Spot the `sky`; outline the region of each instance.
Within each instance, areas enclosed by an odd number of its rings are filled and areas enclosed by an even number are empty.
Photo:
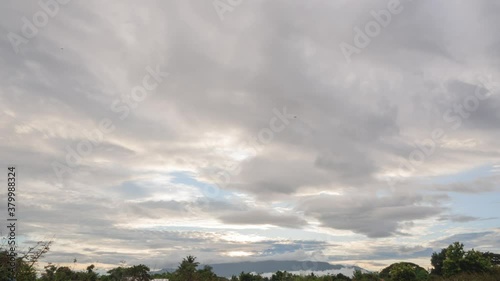
[[[500,136],[500,38],[498,34],[500,4],[494,1],[437,0],[307,1],[216,0],[212,1],[95,1],[69,0],[11,1],[0,3],[0,157],[2,186],[6,187],[8,166],[16,166],[17,240],[22,251],[37,241],[55,241],[39,266],[49,262],[83,268],[92,263],[101,271],[120,265],[146,264],[153,269],[175,266],[187,255],[195,255],[201,263],[274,260],[307,260],[356,265],[375,271],[397,261],[413,261],[428,269],[431,253],[459,240],[466,248],[500,253],[500,148],[497,143]],[[7,236],[7,188],[1,188],[0,236]]]

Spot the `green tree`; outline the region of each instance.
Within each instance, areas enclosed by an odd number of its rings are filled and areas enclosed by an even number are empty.
[[[438,253],[434,252],[431,257],[431,263],[433,267],[432,271],[431,269],[431,274],[438,275],[443,275],[443,265],[444,261],[446,258],[446,248],[444,248]]]
[[[211,266],[207,265],[204,266],[204,267],[197,272],[200,279],[200,280],[207,281],[216,281],[219,279],[215,273],[214,274],[213,269]]]
[[[56,271],[55,272],[55,276],[54,280],[56,281],[60,281],[73,280],[76,275],[69,267],[65,266],[61,267],[58,267]]]
[[[153,275],[152,274],[152,279],[164,279],[175,280],[175,273],[173,272],[165,272],[163,273],[157,273]]]
[[[332,280],[337,281],[349,281],[352,279],[347,276],[342,274],[343,273],[339,273],[333,278],[332,279]]]
[[[258,275],[253,275],[255,274],[249,273],[241,272],[239,277],[239,281],[259,281],[263,280],[262,276]]]
[[[416,279],[415,280],[419,281],[423,281],[428,280],[428,271],[416,264],[408,262],[399,262],[390,265],[382,270],[380,273],[380,278],[391,280],[394,280],[390,278],[394,278],[393,273],[393,269],[397,268],[400,269],[407,267],[411,269],[414,273]]]
[[[5,281],[10,280],[14,278],[18,281],[31,281],[36,279],[36,272],[33,266],[23,257],[16,257],[15,255],[13,259],[10,255],[8,251],[0,251],[0,281]],[[13,273],[11,268],[12,262],[15,266],[15,270]]]
[[[415,281],[417,280],[415,271],[413,267],[411,265],[403,263],[397,263],[390,271],[390,280],[395,281]]]
[[[197,281],[197,268],[200,262],[196,262],[196,258],[190,255],[183,259],[183,260],[179,265],[175,273],[177,280],[182,281]]]
[[[13,277],[13,273],[10,271],[11,267],[11,258],[6,250],[2,251],[0,251],[0,281],[7,281],[9,280]]]
[[[434,267],[432,273],[436,275],[442,275],[446,277],[454,276],[463,273],[482,273],[489,272],[492,268],[492,261],[495,257],[495,254],[490,254],[486,255],[483,253],[473,249],[469,251],[465,252],[463,243],[455,242],[444,249],[438,254],[434,252],[431,258],[431,262]]]
[[[497,254],[489,252],[484,252],[483,254],[482,252],[483,257],[489,260],[491,264],[497,266],[495,265],[500,265],[500,254]]]
[[[98,277],[98,274],[92,270],[96,267],[92,264],[86,268],[86,271],[78,272],[75,273],[75,279],[79,281],[97,281]]]
[[[125,273],[126,277],[128,277],[135,281],[147,281],[151,280],[151,277],[149,273],[150,269],[145,265],[141,264],[126,268]]]
[[[457,274],[461,272],[462,270],[460,264],[461,266],[461,261],[463,258],[465,254],[465,252],[463,248],[464,244],[457,242],[452,243],[454,244],[449,245],[447,249],[446,250],[446,257],[444,261],[443,262],[443,275],[449,277],[447,276],[452,276]]]
[[[0,246],[0,281],[9,280],[14,277],[18,281],[32,281],[36,279],[36,275],[35,266],[39,260],[44,254],[48,252],[52,241],[45,242],[41,241],[36,243],[36,245],[32,247],[29,247],[27,251],[21,252],[17,254],[13,259],[8,252],[10,246],[4,243]],[[15,264],[15,272],[11,272],[11,264],[13,261]]]
[[[87,267],[86,277],[85,281],[96,281],[98,277],[98,274],[92,270],[96,267],[92,264]]]
[[[44,267],[45,271],[46,272],[42,273],[41,280],[44,281],[51,281],[55,280],[55,273],[57,269],[58,268],[54,265],[50,263],[48,265]]]
[[[473,249],[466,253],[460,264],[462,271],[472,273],[481,273],[488,272],[491,268],[492,266],[490,260],[484,257],[483,253],[476,251]]]
[[[362,270],[355,270],[353,277],[353,280],[358,281],[376,281],[380,280],[380,279],[377,273],[364,273],[360,271]]]
[[[353,274],[353,280],[362,280],[363,276],[363,272],[362,274],[361,270],[355,270]]]
[[[112,269],[107,272],[109,274],[108,279],[111,281],[121,281],[126,277],[125,272],[125,268],[121,267],[117,267]]]
[[[292,274],[285,271],[284,272],[280,271],[278,271],[272,275],[270,280],[273,281],[293,281],[293,276]]]
[[[149,273],[150,269],[146,266],[142,264],[139,265],[137,265],[127,268],[123,267],[119,267],[112,269],[108,271],[109,276],[105,277],[107,279],[111,281],[122,281],[126,280],[131,281],[148,281],[152,279]]]
[[[419,281],[426,281],[430,279],[430,275],[429,275],[428,271],[422,268],[424,270],[416,270],[415,272],[416,276],[416,280]]]

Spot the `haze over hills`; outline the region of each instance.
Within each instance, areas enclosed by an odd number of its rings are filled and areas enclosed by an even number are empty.
[[[330,274],[336,274],[341,273],[347,276],[352,276],[355,270],[361,270],[363,273],[368,271],[357,266],[349,265],[330,264],[326,262],[310,261],[282,261],[268,260],[270,261],[246,262],[222,263],[209,265],[213,267],[213,271],[219,276],[230,277],[233,275],[238,275],[242,272],[250,272],[262,274],[264,276],[269,276],[278,271],[285,271],[294,273],[307,275],[312,272],[316,275],[320,276]],[[171,268],[158,271],[158,273],[165,272],[171,272],[176,270]],[[199,266],[201,268],[205,265],[203,264]]]

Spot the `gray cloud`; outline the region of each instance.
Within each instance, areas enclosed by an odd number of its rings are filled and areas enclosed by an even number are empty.
[[[445,248],[450,244],[458,241],[464,244],[465,248],[474,248],[480,251],[493,251],[498,248],[499,244],[496,238],[498,235],[498,229],[493,229],[493,231],[474,232],[455,234],[433,242],[430,244],[435,248]]]
[[[341,196],[321,196],[309,198],[305,200],[301,203],[300,208],[305,210],[306,214],[316,218],[325,226],[337,229],[351,230],[356,233],[361,233],[371,237],[385,237],[397,234],[404,234],[402,231],[405,222],[431,217],[441,213],[444,209],[438,205],[427,205],[423,196],[409,195],[392,195],[394,196],[380,197],[356,196],[349,197]]]
[[[458,212],[450,202],[457,193],[477,194],[484,203],[498,192],[498,174],[486,170],[499,163],[498,137],[498,69],[500,40],[496,36],[498,4],[487,1],[457,1],[451,10],[447,1],[401,1],[405,9],[348,64],[338,47],[343,41],[352,43],[355,26],[362,27],[373,18],[369,11],[385,8],[388,1],[354,2],[245,1],[221,22],[211,2],[189,1],[163,3],[150,2],[139,5],[128,1],[103,6],[99,1],[69,2],[15,54],[6,33],[22,34],[23,20],[41,9],[37,3],[7,2],[0,6],[0,154],[5,165],[18,165],[23,240],[34,241],[55,235],[58,245],[47,259],[56,262],[89,257],[114,265],[123,258],[131,263],[141,260],[137,250],[145,248],[149,256],[145,261],[154,265],[156,256],[171,264],[192,251],[202,259],[227,262],[229,252],[249,252],[256,258],[307,258],[309,253],[332,247],[306,242],[305,235],[336,237],[337,233],[354,232],[348,240],[372,241],[376,238],[420,239],[419,244],[397,248],[399,242],[369,249],[371,259],[423,257],[444,240],[431,246],[412,228],[436,219],[445,228],[456,222],[486,230],[482,237],[458,236],[449,239],[473,240],[478,245],[493,245],[492,220],[481,219],[472,205]],[[104,136],[101,144],[60,180],[53,171],[52,162],[66,163],[67,147],[74,147],[105,118],[112,120],[116,130]],[[447,137],[437,144],[436,151],[394,187],[389,187],[384,177],[398,172],[401,163],[415,148],[416,143],[429,137],[434,128],[445,128]],[[123,120],[110,107],[115,100],[121,100],[142,82],[148,66],[171,74]],[[465,100],[478,85],[477,76],[488,76],[490,84],[482,85],[492,93],[455,131],[442,115]],[[266,145],[258,140],[259,131],[268,127],[274,110],[285,108],[296,117]],[[212,198],[203,193],[203,187],[216,185],[216,171],[225,170],[229,162],[242,168]],[[296,238],[268,240],[268,232],[251,228],[255,225],[273,225],[270,231],[283,228]],[[257,154],[243,159],[250,148],[246,141],[257,138]],[[173,174],[181,172],[191,175],[177,182],[172,181]],[[224,240],[224,232],[235,231],[235,241]],[[436,179],[456,176],[456,181],[444,183]],[[344,258],[359,259],[365,255],[361,252]],[[339,260],[326,251],[322,257]],[[481,167],[484,172],[468,173]]]
[[[299,228],[304,226],[308,223],[303,219],[293,215],[275,214],[270,213],[262,210],[251,210],[251,211],[228,214],[223,215],[219,218],[222,222],[230,224],[250,224],[254,225],[267,224],[290,228]]]
[[[498,177],[494,176],[495,177],[489,177],[478,180],[471,182],[456,182],[445,184],[434,184],[430,189],[437,191],[444,191],[466,193],[475,193],[492,192],[498,189],[497,181],[498,183]]]
[[[475,217],[471,216],[457,215],[450,215],[448,216],[443,216],[438,219],[441,221],[446,221],[448,220],[454,222],[469,222],[479,220],[480,218]]]

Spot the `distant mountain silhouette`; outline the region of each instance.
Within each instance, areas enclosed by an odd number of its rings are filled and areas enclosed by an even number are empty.
[[[230,277],[233,275],[238,275],[242,272],[250,272],[263,274],[268,273],[275,273],[276,271],[301,272],[308,274],[313,271],[317,275],[321,275],[343,273],[344,275],[351,276],[354,270],[360,270],[364,272],[368,271],[357,266],[332,264],[326,262],[308,261],[285,261],[267,260],[269,261],[247,262],[221,263],[217,264],[208,264],[213,267],[213,271],[219,276],[226,277]],[[158,272],[170,272],[175,271],[175,269],[164,269]],[[202,268],[206,264],[201,264],[198,268]]]

